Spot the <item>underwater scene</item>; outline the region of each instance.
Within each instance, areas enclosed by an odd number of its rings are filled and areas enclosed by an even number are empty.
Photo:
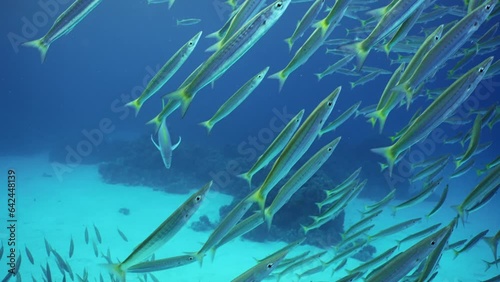
[[[1,111],[0,172],[2,176],[0,248],[0,281],[32,281],[253,282],[258,281],[303,282],[439,282],[500,281],[500,145],[500,30],[500,0],[113,0],[5,0],[0,4],[2,69],[0,83],[5,109]]]

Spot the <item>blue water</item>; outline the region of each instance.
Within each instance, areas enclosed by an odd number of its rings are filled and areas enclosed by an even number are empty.
[[[23,42],[36,39],[44,35],[57,17],[69,4],[58,0],[36,2],[8,0],[0,4],[0,33],[5,37],[0,43],[2,69],[0,83],[3,95],[3,109],[0,113],[2,134],[0,152],[5,167],[21,156],[26,159],[53,151],[67,152],[67,147],[76,148],[81,141],[87,138],[83,132],[94,132],[102,122],[109,124],[110,130],[101,136],[108,142],[123,140],[147,140],[153,129],[145,124],[161,110],[160,97],[175,90],[196,67],[211,55],[203,51],[216,42],[204,37],[220,28],[229,16],[228,7],[219,0],[208,1],[178,0],[169,11],[167,4],[148,5],[145,1],[104,1],[68,34],[55,41],[50,47],[45,62],[41,65],[38,50],[19,46]],[[266,78],[250,97],[228,117],[216,125],[209,136],[198,123],[211,117],[218,107],[244,83],[262,69],[269,65],[268,76],[284,68],[308,34],[297,41],[291,54],[283,40],[291,35],[297,22],[308,8],[308,3],[291,4],[283,16],[257,44],[215,82],[214,88],[207,86],[196,97],[184,119],[176,111],[167,120],[168,127],[174,141],[181,135],[185,145],[216,149],[250,147],[244,143],[267,127],[277,111],[285,110],[293,116],[303,108],[307,116],[325,96],[338,86],[342,86],[342,91],[329,120],[333,119],[356,102],[362,101],[360,108],[377,103],[390,75],[384,74],[365,84],[351,89],[349,82],[359,78],[336,73],[323,78],[319,83],[313,73],[319,73],[341,57],[324,54],[325,48],[321,48],[302,66],[290,75],[282,91],[278,93],[278,81]],[[371,148],[391,145],[389,137],[406,125],[416,110],[430,104],[426,99],[418,99],[407,112],[403,107],[395,109],[389,117],[382,135],[378,134],[378,125],[373,129],[363,116],[351,118],[333,133],[329,133],[314,143],[306,154],[306,158],[337,136],[343,137],[332,158],[324,165],[342,178],[361,166],[371,188],[365,188],[362,194],[364,199],[379,200],[392,188],[398,188],[398,197],[406,197],[415,187],[407,183],[409,175],[402,175],[402,180],[387,180],[387,175],[379,172],[378,162],[384,162],[383,158],[370,152]],[[131,109],[123,106],[169,57],[201,29],[204,33],[195,50],[186,62],[165,86],[143,106],[137,118]],[[449,203],[459,203],[479,181],[473,171],[498,157],[500,132],[497,125],[491,130],[485,126],[481,132],[480,143],[494,141],[486,151],[476,156],[474,168],[463,177],[450,181]],[[490,89],[473,109],[485,109],[498,102],[498,75],[491,80]],[[391,65],[386,54],[373,50],[364,65],[394,71],[399,65]],[[429,89],[444,88],[454,81],[446,78],[446,71],[454,66],[459,59],[449,60],[436,76],[436,80],[425,85]],[[458,155],[464,152],[467,146],[438,144],[427,157],[436,157],[448,153]],[[345,29],[359,27],[359,21],[344,17],[330,38],[346,38]],[[459,18],[449,15],[425,24],[417,24],[409,34],[423,36],[419,29],[437,26]],[[497,55],[497,51],[484,55],[478,55],[458,73],[464,73],[487,57]],[[495,214],[483,220],[491,222],[489,237],[496,233],[500,226],[500,216]],[[454,130],[449,124],[441,126],[448,136],[471,129],[471,123]],[[199,18],[201,23],[190,26],[176,26],[176,19]],[[484,23],[472,38],[480,36],[499,20],[495,18]],[[464,6],[462,1],[436,1],[436,4]],[[49,16],[43,7],[50,5],[58,11]],[[498,206],[500,199],[496,195],[487,206]],[[451,163],[443,175],[446,180],[453,170]],[[369,6],[376,8],[385,5],[387,0]],[[397,53],[391,53],[389,58],[397,58]],[[99,151],[99,143],[92,150]],[[177,161],[174,150],[173,165]],[[199,182],[211,180],[207,176]],[[443,219],[445,225],[451,218]],[[330,7],[334,1],[326,1]],[[491,260],[489,250],[487,260]]]

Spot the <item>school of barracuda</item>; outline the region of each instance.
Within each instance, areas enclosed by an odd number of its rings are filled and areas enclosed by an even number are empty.
[[[321,80],[336,72],[351,76],[352,88],[369,82],[383,75],[390,74],[377,104],[360,108],[360,101],[338,116],[330,117],[342,90],[340,86],[331,89],[310,113],[300,110],[247,172],[240,175],[252,189],[218,224],[199,250],[186,250],[185,254],[158,259],[153,255],[182,229],[203,203],[212,185],[210,181],[189,197],[150,234],[126,257],[117,262],[112,261],[110,250],[101,255],[108,261],[109,278],[99,277],[100,281],[125,281],[127,273],[145,273],[141,281],[160,281],[152,273],[198,262],[201,267],[207,253],[214,257],[216,249],[264,223],[271,229],[273,217],[334,153],[342,138],[328,135],[353,116],[363,116],[375,127],[378,121],[381,134],[392,110],[400,106],[416,114],[392,139],[387,147],[371,149],[386,161],[380,166],[391,174],[394,167],[411,147],[425,139],[434,129],[445,123],[463,126],[468,131],[447,139],[444,144],[462,143],[464,152],[461,156],[441,155],[412,165],[415,170],[411,182],[423,180],[422,189],[411,198],[392,207],[392,213],[418,205],[435,192],[441,196],[433,210],[376,232],[371,231],[379,214],[389,207],[396,194],[394,189],[377,203],[366,206],[359,221],[346,228],[340,243],[319,253],[287,256],[303,239],[294,242],[262,259],[231,281],[259,281],[293,276],[295,281],[319,272],[335,272],[342,269],[350,256],[364,246],[386,236],[398,233],[439,212],[447,196],[453,189],[446,184],[439,193],[435,190],[450,177],[459,177],[474,167],[473,157],[487,149],[492,142],[480,144],[481,131],[488,127],[492,131],[500,119],[500,107],[494,104],[487,108],[471,110],[466,117],[455,117],[456,110],[469,98],[481,81],[497,76],[500,72],[498,60],[493,57],[500,42],[497,33],[500,10],[498,0],[465,0],[462,6],[449,6],[448,1],[430,0],[393,0],[386,7],[375,0],[278,0],[268,4],[263,0],[227,0],[234,12],[221,28],[202,39],[202,30],[178,49],[150,81],[141,96],[127,104],[138,114],[143,104],[160,90],[191,56],[200,40],[216,40],[215,44],[206,51],[212,54],[196,68],[175,91],[165,94],[163,110],[149,122],[155,129],[151,139],[161,155],[166,168],[175,165],[175,150],[181,140],[173,144],[165,122],[176,109],[184,116],[197,96],[208,85],[212,84],[244,56],[280,19],[291,5],[303,6],[303,15],[294,29],[291,24],[288,38],[282,37],[290,51],[300,44],[286,66],[268,77],[279,81],[276,91],[286,92],[286,80],[321,48],[338,57],[327,69],[315,75]],[[469,194],[455,206],[456,217],[421,230],[397,241],[392,249],[383,250],[373,259],[347,271],[347,277],[333,277],[330,281],[432,281],[437,274],[442,253],[452,249],[456,256],[466,252],[482,241],[487,243],[493,254],[483,254],[488,268],[499,266],[498,249],[500,230],[486,230],[467,240],[449,242],[454,230],[474,219],[471,214],[488,204],[500,187],[500,156],[493,156],[491,163],[476,170],[481,177],[475,187],[468,187]],[[359,178],[361,167],[335,187],[325,190],[325,199],[317,204],[319,212],[303,230],[304,235],[335,218],[366,187],[367,181]],[[38,48],[43,62],[52,43],[69,32],[100,4],[102,0],[77,0],[59,16],[45,36],[23,45]],[[231,114],[259,85],[273,66],[262,65],[262,69],[223,103],[210,119],[199,123],[211,133],[213,127]],[[267,196],[290,171],[319,136],[330,141],[310,157],[279,189],[270,205],[265,206]],[[46,253],[56,261],[64,281],[91,281],[87,271],[80,275],[73,272],[66,259],[45,240]],[[385,59],[398,66],[393,72],[365,65],[366,58],[376,52],[398,55]],[[360,25],[347,31],[345,38],[331,38],[331,34],[340,24],[343,18],[358,20]],[[85,240],[88,245],[90,233],[94,233],[92,245],[97,258],[101,237],[98,227],[85,228]],[[449,79],[446,89],[435,89],[427,87],[437,74],[446,71]],[[270,168],[264,182],[252,187],[252,177],[266,167]],[[32,277],[33,281],[54,281],[48,263],[42,267],[44,278]],[[413,101],[423,97],[430,100],[426,108],[418,110],[412,108]],[[450,23],[432,26],[433,21],[446,15],[456,16]],[[439,176],[451,160],[456,168],[452,176]],[[177,25],[197,25],[201,19],[177,19]],[[170,9],[176,0],[148,0],[149,5],[167,3]],[[34,257],[26,246],[26,257],[33,265]],[[75,246],[71,238],[68,257],[72,258]],[[421,35],[407,35],[411,30],[422,28]],[[124,232],[117,230],[119,237],[128,242]],[[499,275],[484,281],[500,281]],[[448,64],[451,59],[459,59],[455,65]]]

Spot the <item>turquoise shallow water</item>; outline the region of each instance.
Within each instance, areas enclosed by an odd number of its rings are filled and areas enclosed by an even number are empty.
[[[149,188],[105,184],[100,180],[96,166],[80,166],[61,182],[52,177],[43,177],[44,173],[50,172],[50,165],[45,154],[32,157],[9,158],[11,168],[22,168],[23,173],[18,178],[18,227],[17,239],[20,246],[17,252],[23,256],[21,275],[25,279],[36,278],[40,280],[43,276],[40,266],[48,264],[52,271],[53,281],[62,281],[62,275],[57,269],[54,255],[48,257],[44,245],[44,237],[67,262],[76,274],[82,275],[85,268],[89,274],[89,282],[102,276],[108,281],[107,272],[99,265],[107,262],[100,256],[109,249],[114,261],[122,260],[168,215],[188,196],[176,195],[153,190]],[[261,258],[285,246],[284,242],[257,243],[239,238],[223,246],[217,251],[214,262],[207,258],[201,268],[196,264],[153,273],[161,281],[229,281],[255,264],[254,258]],[[451,251],[445,252],[440,262],[439,273],[435,281],[475,281],[493,276],[498,272],[495,266],[486,271],[483,260],[492,261],[491,251],[482,241],[476,247],[454,260]],[[494,230],[499,227],[499,220],[495,205],[490,205],[471,215],[465,227],[459,225],[449,242],[470,238],[484,229]],[[186,226],[169,242],[155,253],[156,258],[180,255],[185,252],[197,250],[209,235],[209,232],[196,232]],[[395,245],[395,241],[438,222],[447,223],[454,215],[449,199],[435,216],[397,234],[373,242],[378,254]],[[376,226],[372,233],[390,226],[397,222],[426,213],[434,206],[435,202],[424,202],[414,207],[399,211],[394,218],[387,207],[375,222]],[[218,221],[218,208],[231,202],[231,197],[216,192],[208,193],[206,201],[187,226],[200,216],[207,215],[211,220]],[[359,210],[374,201],[354,200],[346,209],[345,225],[348,226],[359,219]],[[332,278],[330,269],[300,281],[334,281],[346,274],[343,270],[336,272]],[[92,225],[98,226],[103,242],[98,245],[99,257],[95,257],[92,244],[85,244],[84,231],[88,227],[91,242],[97,241]],[[304,245],[293,251],[292,256],[308,250],[313,253],[322,251],[315,247]],[[351,269],[361,264],[358,260],[349,258],[345,269]],[[35,260],[33,265],[25,257],[24,246],[29,248]],[[69,258],[69,247],[70,237],[74,240],[75,247],[73,257]],[[318,261],[297,269],[295,273],[300,273],[317,265]],[[282,277],[282,281],[298,281],[293,273]],[[141,275],[129,274],[126,281],[140,281]],[[127,236],[128,242],[124,241],[117,232],[117,227]],[[126,216],[118,211],[125,206],[131,213]],[[334,250],[329,249],[324,259],[333,258]],[[400,252],[412,245],[413,241],[402,244]],[[463,180],[454,189],[469,186]],[[4,247],[6,234],[2,234]],[[5,257],[0,261],[5,262]]]

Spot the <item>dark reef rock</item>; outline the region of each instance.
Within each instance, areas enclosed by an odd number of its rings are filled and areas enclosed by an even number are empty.
[[[376,248],[372,245],[366,245],[368,246],[364,246],[359,252],[352,256],[352,257],[360,261],[365,262],[366,262],[372,259],[374,254],[376,253]]]
[[[190,227],[192,230],[200,232],[207,231],[215,229],[216,225],[210,221],[210,219],[205,215],[204,215],[200,217],[198,221],[192,223]]]
[[[127,208],[120,208],[118,212],[124,215],[128,215],[130,214],[130,210]]]
[[[108,183],[150,187],[171,193],[189,193],[191,189],[202,186],[208,179],[212,179],[214,183],[211,190],[231,195],[234,199],[231,205],[222,207],[219,212],[222,219],[235,204],[245,197],[251,191],[247,182],[236,176],[253,165],[238,154],[235,146],[226,146],[222,148],[214,148],[206,146],[192,145],[185,142],[175,150],[172,161],[173,165],[168,171],[164,166],[160,154],[152,144],[148,135],[136,141],[121,141],[111,146],[115,152],[104,154],[99,165],[99,172],[103,180]],[[327,162],[289,201],[274,217],[271,230],[263,225],[244,235],[244,238],[255,241],[282,241],[291,242],[304,236],[303,226],[309,226],[314,221],[309,217],[319,215],[319,211],[315,203],[322,201],[325,197],[324,189],[331,189],[341,182],[357,168],[345,168],[337,163],[339,158],[335,156],[332,162]],[[328,248],[340,241],[344,223],[344,212],[341,212],[338,216],[319,228],[309,231],[305,243],[324,248]],[[193,230],[204,231],[214,229],[216,224],[209,221],[208,217],[202,216],[199,221],[192,224]],[[295,171],[293,169],[285,179],[281,180],[268,195],[266,206],[270,204],[282,186]],[[271,166],[256,174],[252,182],[254,186],[262,183]],[[251,214],[258,207],[254,205],[247,215]],[[302,160],[294,168],[300,167],[306,160]]]

